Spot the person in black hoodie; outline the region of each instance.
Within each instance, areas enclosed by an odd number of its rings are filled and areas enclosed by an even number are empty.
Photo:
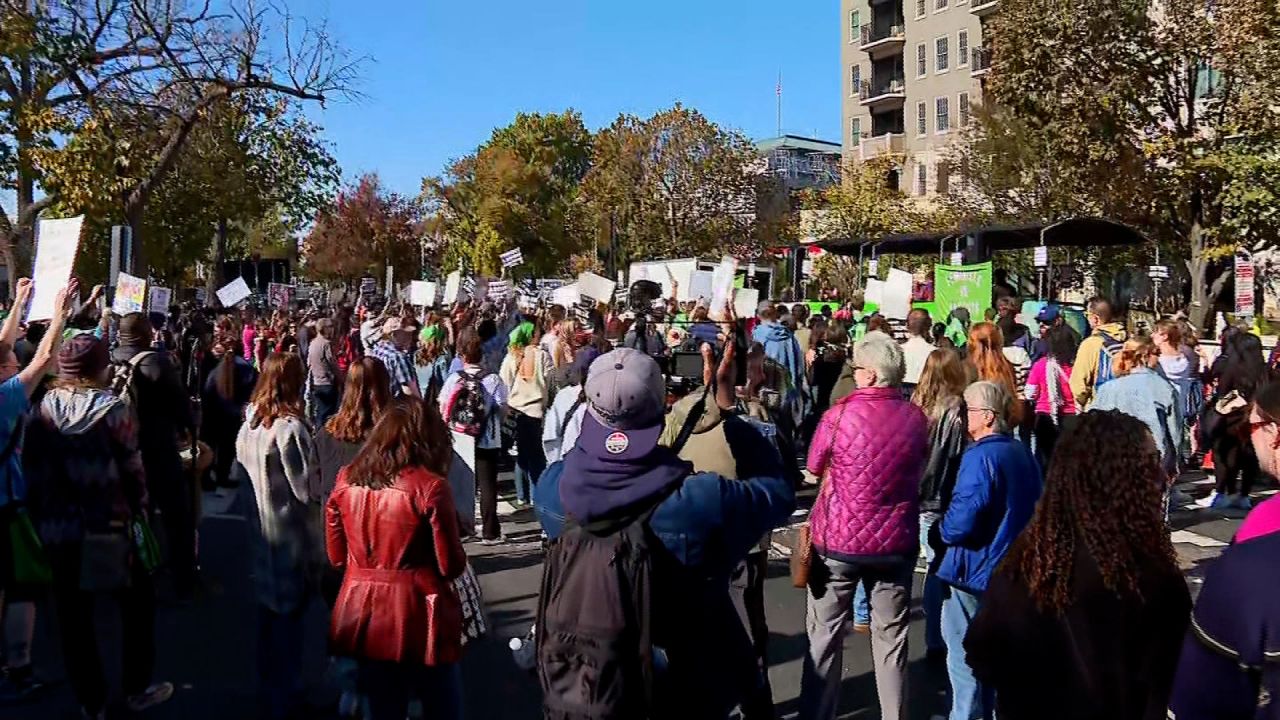
[[[980,682],[995,690],[997,715],[1003,720],[1044,720],[1089,718],[1099,720],[1160,720],[1165,718],[1182,638],[1188,623],[1191,601],[1164,522],[1163,473],[1160,454],[1144,423],[1117,411],[1093,411],[1082,415],[1075,429],[1060,440],[1036,513],[992,578],[963,644],[967,661]]]
[[[195,427],[191,403],[178,368],[169,354],[152,350],[153,330],[147,315],[133,312],[121,318],[118,329],[118,344],[111,356],[114,377],[113,386],[124,384],[119,389],[124,400],[132,405],[138,418],[139,442],[150,497],[167,542],[167,559],[178,595],[187,595],[194,587],[196,576],[195,540],[195,478],[184,470],[179,450],[184,435],[189,438]]]

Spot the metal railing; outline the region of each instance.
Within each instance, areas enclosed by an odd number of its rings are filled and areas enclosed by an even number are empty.
[[[990,69],[992,65],[993,54],[991,48],[981,47],[976,47],[971,50],[970,68],[972,73],[977,73],[986,71]]]
[[[892,78],[885,82],[876,83],[873,88],[873,82],[869,80],[862,80],[859,94],[860,100],[865,100],[886,95],[905,93],[905,81],[901,78]]]
[[[861,45],[863,46],[889,39],[905,39],[905,26],[901,24],[895,24],[890,26],[886,29],[876,31],[872,23],[862,24],[860,29],[861,35]]]

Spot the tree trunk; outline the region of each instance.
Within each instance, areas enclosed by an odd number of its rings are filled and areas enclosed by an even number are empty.
[[[1209,280],[1209,262],[1205,255],[1206,245],[1204,231],[1200,221],[1196,220],[1192,226],[1189,239],[1191,252],[1186,264],[1191,280],[1191,302],[1189,310],[1189,320],[1192,326],[1211,336],[1213,331],[1214,308],[1217,300],[1231,275],[1227,270],[1223,270],[1215,279]]]
[[[221,280],[220,274],[226,255],[228,224],[226,218],[219,219],[214,239],[213,250],[211,257],[211,266],[206,275],[205,285],[206,289],[206,304],[212,307],[212,301],[219,287]]]

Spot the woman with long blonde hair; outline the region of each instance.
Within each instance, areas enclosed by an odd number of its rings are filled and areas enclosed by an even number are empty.
[[[1006,357],[1003,351],[1004,339],[1000,329],[995,323],[983,322],[971,326],[966,347],[968,362],[976,372],[977,380],[995,382],[1002,385],[1013,400],[1009,416],[1009,423],[1015,427],[1021,425],[1026,416],[1022,392],[1022,388],[1018,387],[1014,366]]]
[[[930,529],[944,514],[953,489],[963,453],[968,444],[963,394],[969,380],[969,371],[957,351],[941,347],[929,353],[911,401],[929,417],[929,447],[926,466],[920,484],[920,544],[926,560],[927,575],[924,583],[923,604],[926,615],[926,646],[929,657],[942,657],[946,651],[941,629],[941,615],[943,595],[941,582],[933,571],[934,551],[928,541]]]

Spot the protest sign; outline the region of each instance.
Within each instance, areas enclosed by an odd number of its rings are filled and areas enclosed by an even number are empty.
[[[411,281],[409,290],[410,304],[417,306],[428,307],[435,305],[437,283],[429,281]]]
[[[223,307],[232,307],[250,296],[251,292],[243,277],[238,277],[217,291],[217,296]]]
[[[713,272],[710,311],[713,317],[722,319],[725,308],[731,300],[738,263],[737,259],[726,255]]]
[[[207,304],[208,294],[206,288],[197,288],[195,291],[195,298],[197,305],[203,307]]]
[[[522,252],[518,247],[500,254],[500,258],[503,268],[508,268],[517,266],[523,263]]]
[[[119,272],[117,279],[112,307],[112,312],[117,315],[125,315],[143,311],[143,305],[146,294],[146,280],[123,272]]]
[[[163,313],[167,315],[171,305],[172,291],[168,288],[152,286],[149,292],[149,312],[156,313]]]
[[[268,302],[271,307],[281,309],[286,309],[291,305],[297,290],[292,286],[281,283],[270,283],[268,286]]]
[[[693,271],[690,276],[688,295],[689,299],[696,300],[702,299],[710,301],[713,293],[714,272],[710,271]]]
[[[510,281],[504,280],[490,280],[487,285],[488,297],[496,302],[506,300],[510,298],[512,294],[512,287]]]
[[[41,220],[37,223],[36,252],[33,273],[33,296],[30,302],[27,318],[28,322],[50,319],[54,313],[57,293],[69,282],[77,253],[84,216],[78,216],[73,218],[50,220]]]
[[[865,283],[864,296],[864,301],[875,305],[879,307],[883,301],[884,282],[876,278],[868,278]]]
[[[457,301],[461,283],[461,276],[459,271],[452,271],[446,278],[444,289],[443,302],[447,305],[451,305]]]
[[[576,283],[572,283],[554,289],[551,294],[551,298],[552,304],[560,305],[568,310],[578,303],[581,296],[581,293]]]
[[[992,305],[992,263],[989,261],[984,263],[960,266],[935,266],[935,305],[941,318],[946,318],[954,308],[963,307],[967,309],[972,320],[977,321],[981,319],[985,310]]]
[[[596,301],[607,302],[613,298],[613,293],[617,283],[614,281],[591,272],[584,272],[579,275],[576,284],[580,293]]]
[[[737,318],[750,318],[755,317],[759,301],[759,290],[755,288],[739,288],[734,291],[734,311]]]
[[[911,308],[913,281],[912,274],[896,268],[891,268],[885,281],[883,293],[880,304],[880,311],[886,318],[905,320]]]

